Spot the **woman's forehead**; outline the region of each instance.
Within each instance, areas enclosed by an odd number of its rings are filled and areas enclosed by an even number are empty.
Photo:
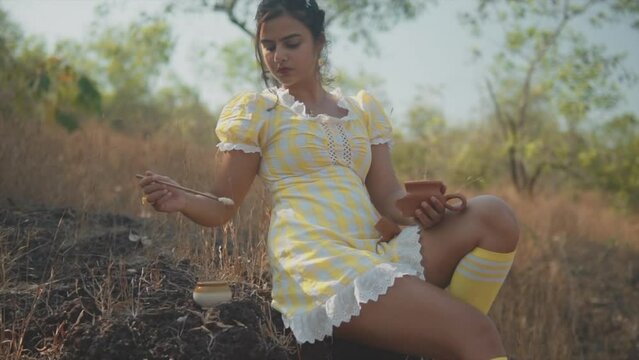
[[[310,35],[310,32],[304,24],[296,19],[287,14],[285,14],[267,21],[262,24],[260,30],[260,40],[277,41],[285,40],[285,38],[292,37],[292,35],[297,35],[301,36]]]

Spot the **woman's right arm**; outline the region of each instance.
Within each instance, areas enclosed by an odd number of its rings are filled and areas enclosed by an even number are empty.
[[[147,171],[144,178],[140,182],[148,201],[158,212],[180,212],[193,221],[203,226],[214,227],[225,224],[234,216],[249,190],[258,171],[261,157],[259,153],[245,153],[239,150],[218,152],[219,160],[217,164],[213,189],[213,196],[231,198],[235,204],[229,207],[218,201],[203,196],[190,194],[175,188],[154,182],[154,180],[160,180],[175,183],[175,181],[163,176]]]

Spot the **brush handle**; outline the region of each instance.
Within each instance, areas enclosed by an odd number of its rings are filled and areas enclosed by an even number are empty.
[[[213,195],[201,192],[188,188],[178,185],[166,182],[159,180],[153,180],[155,182],[168,186],[175,188],[194,194],[209,198],[215,200],[219,201],[226,205],[233,205],[232,199],[225,198],[221,198]],[[140,179],[144,178],[144,175],[136,174],[136,178]]]

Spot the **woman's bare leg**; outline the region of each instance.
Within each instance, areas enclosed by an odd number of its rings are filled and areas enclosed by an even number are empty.
[[[421,237],[423,261],[427,283],[413,277],[398,278],[393,286],[375,302],[363,303],[361,313],[335,330],[335,336],[370,345],[401,352],[441,358],[478,359],[489,359],[506,354],[499,335],[491,320],[473,307],[452,297],[442,289],[447,286],[458,263],[467,253],[478,246],[497,252],[511,252],[517,244],[519,231],[516,220],[509,207],[501,200],[492,196],[482,196],[470,199],[468,209],[464,213],[452,215],[433,228],[423,231]]]
[[[396,279],[394,285],[376,301],[364,304],[360,314],[335,330],[334,335],[344,339],[407,354],[434,357],[441,359],[489,359],[504,355],[504,350],[493,322],[470,305],[453,298],[443,290],[416,277],[407,277]]]

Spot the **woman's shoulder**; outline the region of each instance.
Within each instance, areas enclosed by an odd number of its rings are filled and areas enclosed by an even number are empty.
[[[261,95],[260,92],[254,91],[242,91],[234,94],[226,103],[226,107],[234,107],[240,105],[247,105],[254,104],[258,99]]]
[[[372,109],[376,109],[382,106],[380,101],[379,101],[377,96],[376,96],[370,91],[366,89],[359,89],[356,94],[350,97],[358,106],[362,111],[368,112]]]
[[[359,89],[356,94],[352,97],[362,105],[372,101],[377,101],[377,100],[376,96],[372,94],[373,93],[366,89]]]
[[[222,113],[235,113],[242,110],[253,113],[261,109],[267,108],[276,102],[271,95],[270,97],[267,91],[242,91],[234,94],[226,103],[223,108]]]

